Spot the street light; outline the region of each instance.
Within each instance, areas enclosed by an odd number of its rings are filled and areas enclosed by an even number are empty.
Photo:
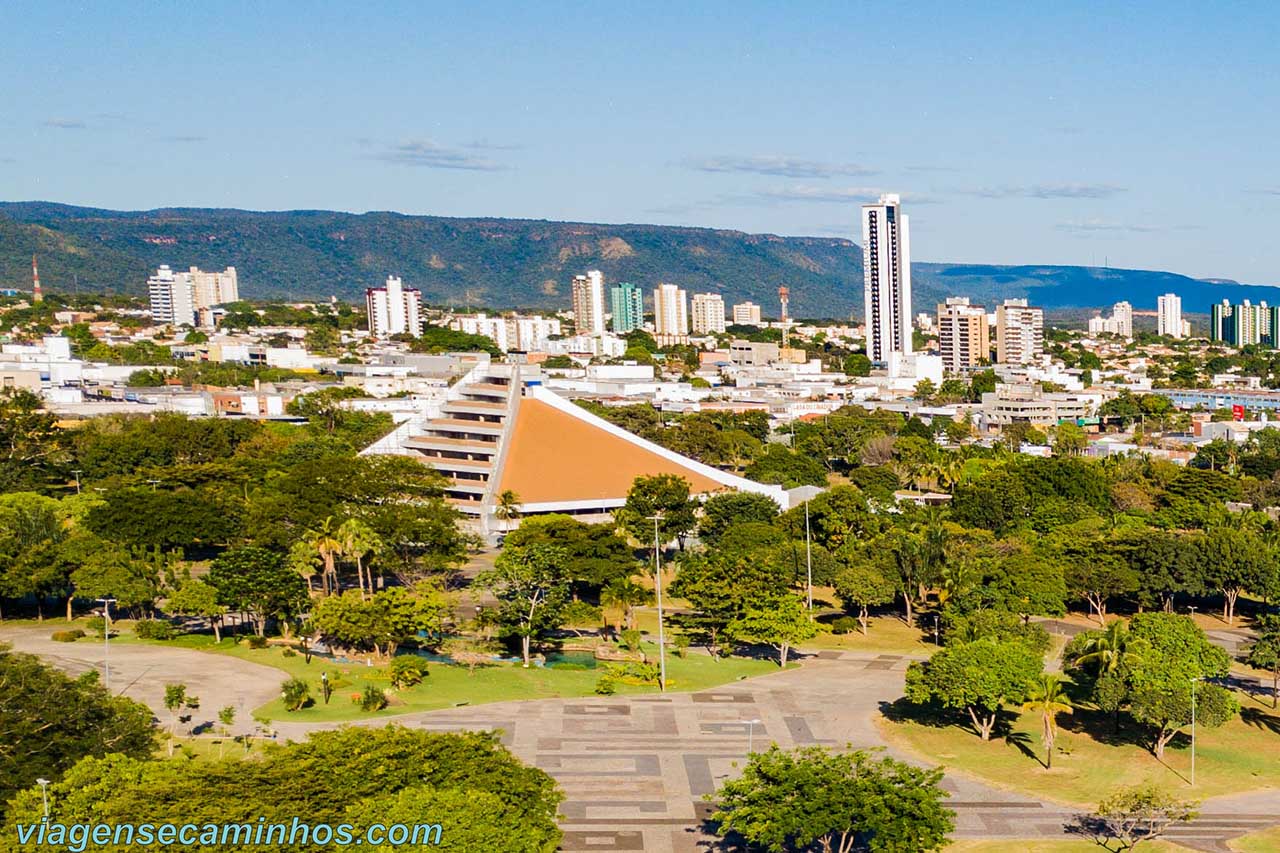
[[[809,506],[809,502],[807,499],[804,504],[805,512],[806,544],[807,595],[807,605],[811,622],[814,618],[813,611],[813,587],[812,574],[811,541]]]
[[[665,646],[662,594],[659,529],[659,523],[664,517],[659,513],[647,518],[654,522],[654,550],[655,572],[655,586],[658,621],[658,638],[660,669],[659,685],[661,692],[665,692],[666,683]]]
[[[97,601],[103,604],[104,620],[104,686],[109,694],[110,689],[109,656],[110,614],[109,610],[110,605],[117,601],[111,598],[98,598]]]
[[[44,778],[39,778],[35,781],[40,785],[42,794],[43,814],[42,822],[47,823],[49,818],[49,806],[47,792],[47,787],[51,781]]]
[[[933,616],[933,631],[935,638],[935,646],[940,646],[939,631],[939,618],[936,612]]]
[[[748,726],[748,748],[747,752],[748,756],[753,752],[753,742],[754,726],[759,724],[763,721],[757,718],[746,721]]]
[[[1190,684],[1191,706],[1191,755],[1190,778],[1190,784],[1193,788],[1195,784],[1196,756],[1196,682],[1203,680],[1199,677],[1193,677]]]
[[[82,469],[75,469],[71,472],[75,475],[75,481],[76,491],[77,495],[81,494],[81,485],[80,476],[82,472]]]

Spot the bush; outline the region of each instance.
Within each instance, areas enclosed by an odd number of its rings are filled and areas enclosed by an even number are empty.
[[[400,688],[417,685],[428,675],[428,664],[426,660],[416,655],[399,655],[392,659],[389,669],[392,687]]]
[[[51,634],[51,640],[59,642],[74,642],[86,636],[85,632],[79,629],[74,629],[65,631],[56,631]]]
[[[595,685],[594,690],[595,694],[604,696],[613,695],[616,691],[616,683],[614,678],[607,674],[603,674],[598,679]]]
[[[248,636],[247,643],[250,649],[265,649],[267,646],[267,639],[263,636],[255,635]]]
[[[357,702],[362,711],[369,712],[375,712],[387,707],[388,701],[385,692],[380,688],[373,685],[365,686],[363,693],[358,695]]]
[[[293,657],[297,656],[297,652],[293,648],[287,647],[282,651],[282,657]]]
[[[176,636],[177,632],[173,624],[166,620],[154,619],[142,619],[134,623],[133,630],[134,634],[140,639],[159,640],[171,640]]]
[[[639,651],[641,644],[642,633],[637,629],[626,629],[621,632],[620,636],[623,647],[630,651]]]
[[[606,677],[632,684],[658,684],[660,679],[660,669],[658,664],[633,662],[620,665],[612,665],[607,668]]]
[[[833,634],[841,635],[860,632],[861,625],[857,618],[850,616],[840,616],[831,621],[831,629]]]
[[[687,654],[692,642],[690,635],[680,633],[675,635],[671,642],[673,651],[676,656],[683,659]]]
[[[308,705],[311,701],[310,688],[307,682],[299,678],[291,678],[282,684],[282,697],[286,711],[292,712],[300,710]]]
[[[104,617],[100,616],[93,616],[88,619],[86,624],[88,629],[94,633],[99,638],[103,638],[106,630],[106,621]]]

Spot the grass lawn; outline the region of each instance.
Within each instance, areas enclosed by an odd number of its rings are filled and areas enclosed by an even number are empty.
[[[1116,738],[1109,716],[1083,709],[1061,717],[1052,770],[1043,769],[1039,718],[1027,713],[1013,720],[1008,735],[984,742],[968,729],[921,717],[903,703],[879,723],[887,739],[926,759],[980,778],[994,786],[1076,805],[1092,806],[1107,792],[1119,786],[1151,780],[1187,797],[1202,798],[1280,785],[1280,763],[1274,759],[1280,746],[1280,716],[1242,696],[1243,715],[1217,729],[1197,729],[1197,785],[1193,790],[1187,782],[1189,767],[1189,738],[1181,734],[1167,749],[1163,764],[1135,740],[1138,732],[1124,728]]]
[[[1103,849],[1091,841],[1083,838],[1071,839],[1058,839],[992,840],[971,840],[956,842],[946,848],[946,853],[1098,853]],[[1157,840],[1153,842],[1145,842],[1139,849],[1145,853],[1179,853],[1190,849],[1164,840]]]
[[[929,656],[937,650],[932,641],[925,641],[920,630],[909,626],[896,616],[873,616],[868,619],[868,633],[864,636],[860,631],[839,635],[824,631],[812,639],[804,642],[801,647],[808,648]]]
[[[428,677],[420,685],[399,690],[392,689],[384,669],[351,663],[337,663],[314,656],[309,665],[301,654],[285,657],[283,648],[273,647],[257,650],[226,640],[216,645],[208,635],[186,635],[176,640],[156,645],[174,645],[233,656],[282,670],[282,681],[289,676],[302,678],[311,684],[314,703],[298,712],[287,712],[278,698],[253,711],[256,718],[305,722],[345,721],[495,702],[594,695],[594,688],[603,669],[528,668],[510,664],[477,668],[473,673],[462,666],[431,663]],[[717,660],[697,653],[681,658],[667,654],[668,688],[677,691],[699,690],[747,677],[779,671],[776,662],[739,657]],[[372,714],[362,712],[350,697],[363,691],[368,684],[385,689],[391,704],[382,711]],[[656,686],[617,684],[619,694],[657,692]],[[323,672],[335,686],[328,705],[324,705],[320,688]],[[656,646],[645,647],[650,659],[656,659]]]
[[[1242,853],[1272,853],[1280,849],[1280,826],[1270,829],[1254,832],[1228,842],[1231,848]]]

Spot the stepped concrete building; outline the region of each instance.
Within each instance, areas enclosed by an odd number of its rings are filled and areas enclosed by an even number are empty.
[[[450,389],[448,398],[438,413],[407,422],[363,452],[414,455],[446,476],[446,499],[469,518],[483,535],[495,535],[511,525],[494,517],[500,495],[510,491],[516,495],[521,515],[564,513],[589,521],[607,521],[623,503],[635,479],[641,475],[675,474],[689,481],[692,495],[703,496],[736,490],[765,494],[785,508],[788,500],[784,489],[732,475],[649,442],[593,414],[542,386],[540,371],[531,365],[481,363]]]

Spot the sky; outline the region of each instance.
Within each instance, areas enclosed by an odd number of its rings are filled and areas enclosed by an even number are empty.
[[[182,206],[367,211],[685,225],[857,239],[858,205],[884,192],[899,192],[910,218],[915,261],[1095,265],[1156,269],[1258,284],[1280,284],[1280,9],[1273,3],[1005,3],[701,2],[697,3],[171,2],[66,3],[5,0],[0,15],[0,200],[45,200],[118,209]]]

